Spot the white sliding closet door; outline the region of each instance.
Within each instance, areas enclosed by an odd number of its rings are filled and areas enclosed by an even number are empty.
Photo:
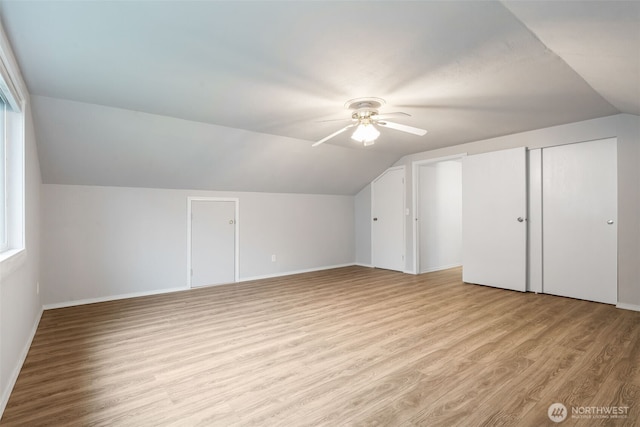
[[[526,149],[521,147],[465,157],[462,164],[462,248],[463,282],[479,284],[526,292],[527,198],[527,186]]]
[[[404,196],[405,186],[404,182],[405,172],[404,168],[390,168],[372,182],[372,263],[374,267],[399,271],[403,271],[405,267],[404,254],[405,239],[404,234],[404,223],[405,219],[404,210]]]
[[[617,166],[616,139],[606,139],[543,149],[543,289],[545,293],[612,304],[617,303]]]

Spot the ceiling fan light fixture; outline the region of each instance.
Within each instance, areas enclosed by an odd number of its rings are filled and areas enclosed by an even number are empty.
[[[384,100],[380,98],[357,98],[349,100],[345,104],[345,108],[352,110],[351,117],[351,123],[326,137],[312,144],[312,148],[318,146],[352,128],[356,128],[351,137],[355,141],[362,143],[365,147],[374,144],[375,140],[379,137],[380,132],[375,125],[419,136],[424,136],[427,132],[426,130],[402,124],[387,121],[387,118],[400,116],[405,117],[410,117],[410,114],[402,112],[392,112],[379,114],[379,108],[385,104]]]
[[[366,124],[360,123],[350,138],[358,142],[364,143],[365,146],[372,145],[375,140],[379,137],[380,133],[372,124]]]

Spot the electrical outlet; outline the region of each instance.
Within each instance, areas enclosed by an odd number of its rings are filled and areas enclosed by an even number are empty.
[[[271,259],[272,262],[276,262],[276,255],[274,254],[272,254]]]

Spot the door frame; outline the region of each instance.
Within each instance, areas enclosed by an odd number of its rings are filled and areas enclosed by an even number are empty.
[[[211,197],[189,196],[187,199],[187,266],[186,270],[187,278],[187,284],[188,288],[193,288],[191,280],[192,247],[192,206],[193,202],[233,202],[235,207],[234,232],[235,243],[234,258],[234,283],[239,281],[239,229],[239,198],[219,197]]]
[[[429,164],[449,161],[460,160],[468,155],[466,152],[459,154],[423,160],[413,161],[412,164],[412,205],[413,219],[412,223],[413,245],[413,271],[407,272],[415,275],[420,274],[419,261],[419,250],[420,246],[419,237],[418,216],[419,196],[420,192],[419,185],[419,167]]]
[[[404,164],[399,166],[391,167],[387,169],[371,181],[371,214],[370,219],[371,247],[371,265],[376,268],[374,260],[375,237],[373,219],[375,204],[375,183],[389,171],[401,170],[403,174],[403,190],[402,194],[403,214],[403,227],[402,240],[403,252],[402,256],[404,261],[404,264],[402,272],[406,273],[406,198],[406,168]]]

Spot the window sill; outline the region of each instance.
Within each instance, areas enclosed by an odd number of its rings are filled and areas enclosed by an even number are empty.
[[[3,279],[10,275],[18,269],[25,264],[27,256],[25,247],[18,249],[10,249],[4,252],[0,253],[0,278]]]

